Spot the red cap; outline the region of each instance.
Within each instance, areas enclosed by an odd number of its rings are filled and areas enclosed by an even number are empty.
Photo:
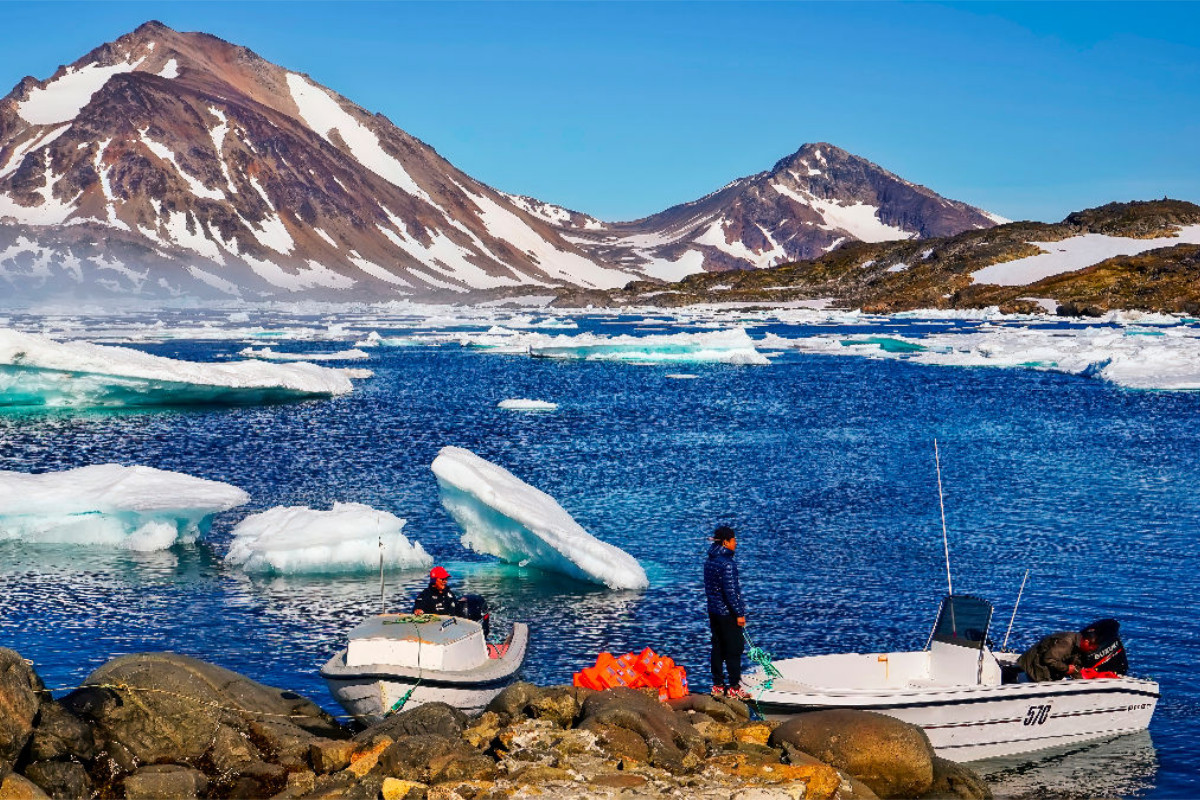
[[[446,569],[440,566],[435,566],[430,572],[430,577],[433,579],[447,579],[451,576]]]

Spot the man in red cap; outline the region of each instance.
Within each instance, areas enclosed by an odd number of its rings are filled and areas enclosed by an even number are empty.
[[[448,580],[450,576],[447,570],[440,566],[435,566],[430,572],[430,583],[418,596],[415,603],[414,614],[434,614],[457,615],[459,602],[457,597],[448,587]]]

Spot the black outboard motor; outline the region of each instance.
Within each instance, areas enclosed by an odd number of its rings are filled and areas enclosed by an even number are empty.
[[[485,598],[479,595],[467,594],[458,599],[457,616],[479,622],[482,627],[485,638],[490,634],[490,614],[488,604]]]
[[[1097,646],[1093,652],[1080,654],[1082,667],[1125,675],[1128,671],[1127,657],[1119,633],[1119,622],[1114,619],[1102,619],[1082,629],[1084,633],[1095,631]]]

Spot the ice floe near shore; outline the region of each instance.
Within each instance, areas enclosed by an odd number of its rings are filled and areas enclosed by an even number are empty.
[[[770,364],[769,359],[757,350],[754,342],[744,328],[695,333],[683,333],[637,336],[633,335],[608,336],[591,333],[572,335],[552,335],[517,331],[501,327],[494,327],[484,333],[459,335],[458,340],[461,345],[502,353],[523,354],[543,358],[636,363],[711,363],[757,365]]]
[[[432,558],[418,542],[410,542],[402,532],[407,520],[360,503],[335,503],[331,510],[318,510],[303,506],[277,507],[247,517],[234,528],[232,542],[225,561],[253,573],[300,574],[328,574],[369,573],[379,569],[381,554],[385,568],[396,569],[426,567],[432,565]]]
[[[0,471],[0,539],[116,547],[139,551],[163,550],[177,543],[189,543],[208,530],[212,515],[245,504],[250,498],[244,491],[228,484],[144,466],[127,467],[115,464],[106,464],[38,474]]]
[[[276,364],[253,361],[226,363],[191,362],[157,356],[133,349],[78,342],[65,342],[8,329],[0,329],[0,406],[132,406],[211,403],[222,404],[241,404],[344,394],[353,390],[349,376],[342,371],[306,363]]]
[[[990,330],[932,334],[921,337],[890,335],[825,335],[801,338],[770,336],[763,346],[813,353],[901,359],[914,363],[943,366],[1018,368],[1048,370],[1102,379],[1125,388],[1167,390],[1200,390],[1200,329],[1179,327],[1139,329],[1135,327],[1033,328],[993,326]]]
[[[462,544],[472,550],[496,556],[506,561],[564,574],[580,580],[602,584],[613,589],[640,589],[649,586],[646,573],[637,560],[624,551],[595,537],[582,528],[551,496],[522,481],[504,469],[462,448],[444,447],[431,465],[440,487],[442,503],[463,530]]]
[[[337,352],[279,352],[270,347],[265,347],[258,349],[247,347],[240,351],[239,354],[248,358],[254,358],[275,361],[313,362],[324,361],[362,360],[371,357],[365,351],[356,348]]]

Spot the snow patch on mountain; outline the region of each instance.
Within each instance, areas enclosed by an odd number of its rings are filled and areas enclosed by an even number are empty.
[[[134,71],[144,62],[143,58],[134,63],[120,63],[108,66],[91,63],[77,70],[68,67],[64,75],[41,88],[33,89],[26,100],[17,104],[17,114],[29,123],[37,125],[49,125],[73,120],[96,93],[115,75]]]

